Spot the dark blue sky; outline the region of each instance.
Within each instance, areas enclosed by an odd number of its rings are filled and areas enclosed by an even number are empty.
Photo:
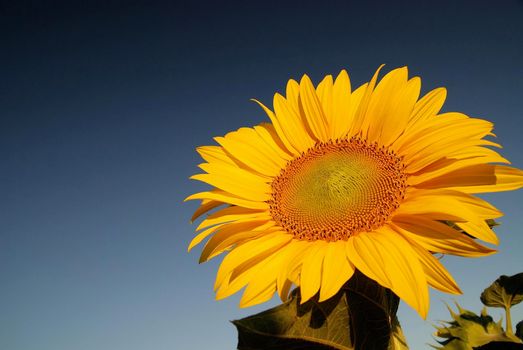
[[[274,91],[283,91],[287,80],[308,73],[316,82],[326,74],[336,74],[345,67],[357,85],[367,81],[379,64],[386,63],[385,71],[407,64],[412,75],[421,75],[424,92],[439,86],[449,88],[445,111],[459,111],[495,122],[498,139],[505,147],[502,154],[523,168],[522,113],[523,2],[519,1],[471,1],[405,2],[305,1],[194,2],[117,2],[65,5],[52,0],[0,3],[0,348],[9,350],[232,349],[236,343],[236,332],[227,321],[267,308],[269,304],[246,310],[237,309],[238,297],[216,303],[212,290],[218,260],[198,267],[198,252],[185,253],[195,227],[188,222],[196,203],[182,203],[183,198],[204,186],[187,180],[200,161],[193,149],[228,131],[267,120],[261,110],[248,99],[255,97],[270,105]],[[479,312],[478,293],[499,275],[521,272],[522,192],[488,195],[506,214],[498,231],[501,241],[499,254],[482,260],[445,258],[445,262],[466,294],[457,301]],[[431,322],[449,317],[442,302],[454,299],[432,292],[432,307],[427,323],[403,305],[399,315],[412,349],[424,348],[431,339]],[[523,319],[523,312],[516,307],[514,319]]]

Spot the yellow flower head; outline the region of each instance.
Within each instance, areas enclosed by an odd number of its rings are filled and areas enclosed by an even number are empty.
[[[517,169],[492,163],[510,163],[491,148],[499,145],[483,138],[492,135],[493,123],[455,112],[438,114],[447,95],[444,88],[435,89],[419,99],[421,80],[417,77],[409,79],[407,67],[390,71],[377,83],[378,70],[369,82],[352,91],[348,73],[343,70],[335,80],[329,75],[315,88],[308,76],[304,75],[299,83],[293,79],[288,82],[285,96],[275,93],[272,110],[258,102],[270,119],[271,123],[241,129],[214,139],[219,145],[199,147],[198,151],[205,161],[200,167],[205,173],[190,177],[212,185],[211,190],[190,195],[187,199],[198,199],[202,202],[192,219],[217,208],[201,222],[197,229],[200,233],[190,243],[189,250],[210,235],[201,255],[201,262],[228,251],[218,271],[215,286],[218,299],[229,296],[246,286],[240,305],[244,307],[268,301],[276,290],[284,301],[293,284],[300,287],[302,303],[319,293],[319,301],[331,298],[350,279],[356,269],[395,293],[425,318],[429,307],[428,285],[448,293],[460,293],[459,286],[432,253],[439,253],[473,257],[492,254],[494,250],[480,244],[470,236],[497,245],[498,240],[485,221],[503,215],[497,208],[472,194],[516,189],[523,186],[523,172]]]

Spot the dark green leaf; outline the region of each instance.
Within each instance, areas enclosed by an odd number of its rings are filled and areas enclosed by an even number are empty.
[[[514,343],[508,342],[492,342],[485,345],[479,347],[475,347],[474,350],[523,350],[523,344]]]
[[[515,335],[520,339],[523,341],[523,321],[520,321],[516,326],[516,330]]]
[[[400,350],[408,347],[398,347],[405,342],[401,330],[395,316],[399,301],[395,295],[360,273],[356,273],[340,292],[330,299],[321,303],[314,299],[300,305],[299,289],[292,291],[290,300],[276,307],[258,314],[233,322],[237,327],[239,334],[238,350],[297,349],[380,350]]]
[[[520,303],[523,299],[523,273],[520,273],[513,276],[508,276],[502,275],[490,286],[481,294],[481,300],[486,306],[495,307],[502,307],[507,309],[516,304]]]
[[[239,337],[238,349],[311,349],[316,348],[321,349],[322,345],[327,346],[326,349],[352,349],[347,326],[349,322],[345,294],[339,294],[323,303],[311,301],[299,306],[299,295],[296,289],[292,294],[291,300],[281,305],[258,314],[233,322],[238,329]]]

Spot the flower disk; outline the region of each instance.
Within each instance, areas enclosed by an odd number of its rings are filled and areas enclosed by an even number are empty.
[[[350,236],[362,231],[370,231],[383,225],[394,210],[398,208],[404,196],[406,187],[406,179],[400,159],[391,151],[379,147],[375,144],[368,145],[358,138],[354,137],[349,140],[343,140],[325,143],[319,143],[299,157],[291,161],[272,182],[271,200],[269,202],[271,214],[277,224],[298,239],[311,241],[320,240],[328,241],[347,240]]]
[[[498,238],[486,221],[503,216],[494,206],[474,194],[513,190],[523,187],[523,171],[502,164],[510,163],[493,149],[500,145],[487,138],[492,136],[493,123],[456,112],[439,113],[446,97],[445,88],[436,88],[420,98],[421,80],[417,77],[409,78],[407,67],[392,70],[378,82],[379,68],[369,82],[353,90],[347,72],[343,70],[335,79],[328,75],[316,87],[305,74],[300,81],[289,80],[285,96],[275,93],[272,110],[258,102],[271,121],[251,128],[242,128],[215,139],[218,145],[198,147],[198,151],[205,162],[199,166],[204,172],[190,177],[210,185],[211,189],[191,195],[186,199],[202,201],[192,220],[209,213],[200,223],[188,250],[206,240],[200,259],[200,263],[226,252],[217,273],[215,284],[217,299],[225,298],[245,288],[239,306],[246,307],[267,301],[277,292],[282,300],[287,300],[292,285],[299,286],[302,304],[316,296],[321,302],[335,295],[357,270],[394,293],[426,318],[429,306],[428,285],[443,292],[458,294],[461,289],[433,253],[473,257],[489,255],[496,252],[478,241],[498,245]]]

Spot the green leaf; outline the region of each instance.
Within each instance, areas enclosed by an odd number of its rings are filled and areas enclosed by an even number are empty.
[[[347,328],[336,327],[336,325],[347,325],[349,321],[348,317],[346,299],[344,294],[339,294],[323,303],[311,301],[299,306],[299,297],[298,290],[294,290],[291,298],[288,302],[258,314],[233,322],[237,327],[239,335],[238,349],[311,349],[315,348],[322,349],[322,344],[326,350],[332,347],[336,349],[352,349]]]
[[[399,302],[398,297],[388,290],[357,272],[345,286],[333,297],[321,303],[317,301],[317,297],[305,303],[300,305],[299,289],[295,289],[291,294],[290,300],[276,307],[252,316],[239,320],[233,321],[239,332],[238,350],[279,349],[283,350],[294,349],[383,350],[399,350],[408,349],[400,327],[395,316]]]
[[[474,350],[523,350],[523,344],[514,343],[500,342],[492,342],[485,345],[478,347],[474,348]]]
[[[481,300],[484,305],[492,307],[500,307],[508,309],[508,308],[519,303],[523,300],[523,273],[520,273],[513,276],[508,276],[502,275],[490,286],[481,294]]]
[[[513,341],[504,332],[501,326],[500,322],[494,322],[491,316],[487,315],[485,307],[479,316],[471,311],[462,308],[456,303],[459,313],[455,313],[449,306],[448,308],[453,320],[440,327],[436,327],[437,331],[436,336],[446,339],[439,342],[441,346],[436,349],[447,350],[471,350],[494,341],[507,342]]]

